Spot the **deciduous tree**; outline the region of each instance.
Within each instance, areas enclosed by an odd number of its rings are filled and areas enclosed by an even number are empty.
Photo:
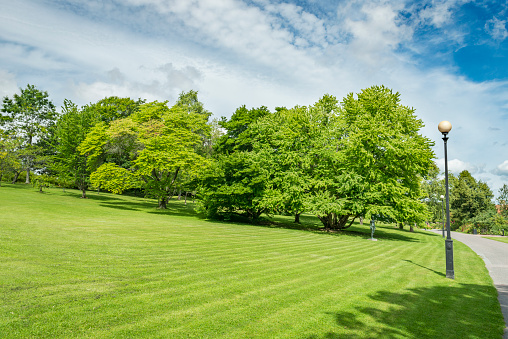
[[[34,86],[28,84],[25,89],[20,88],[20,94],[14,94],[12,98],[4,97],[1,111],[5,114],[2,123],[5,130],[13,133],[24,140],[23,144],[22,161],[26,170],[26,183],[30,183],[30,172],[37,161],[36,159],[40,152],[39,148],[35,147],[35,144],[46,136],[51,128],[55,123],[57,116],[53,103],[49,99],[48,92],[39,90]]]
[[[62,109],[62,114],[57,122],[56,131],[56,151],[54,167],[60,177],[66,178],[70,178],[75,186],[82,191],[82,198],[86,198],[86,191],[89,185],[89,181],[90,171],[87,165],[87,156],[79,152],[78,148],[85,139],[88,133],[95,124],[99,121],[96,113],[89,106],[85,106],[80,109],[73,103],[69,100],[65,100]]]
[[[458,227],[466,223],[483,212],[493,208],[492,200],[494,196],[491,190],[487,184],[481,181],[477,181],[467,170],[463,170],[459,175],[453,188],[450,193],[450,206],[452,219],[455,223],[455,227]]]

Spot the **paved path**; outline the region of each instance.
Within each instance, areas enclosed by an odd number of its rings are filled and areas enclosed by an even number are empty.
[[[508,243],[503,243],[498,241],[482,238],[481,236],[461,233],[457,232],[452,232],[452,239],[457,240],[468,246],[481,257],[482,257],[498,291],[498,298],[500,303],[506,326],[503,338],[508,339]]]

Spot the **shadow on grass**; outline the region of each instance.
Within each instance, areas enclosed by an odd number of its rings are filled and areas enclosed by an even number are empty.
[[[308,337],[308,339],[327,338],[461,338],[502,338],[504,323],[499,305],[495,288],[490,286],[467,284],[458,284],[453,286],[440,286],[428,288],[414,288],[401,293],[382,291],[370,296],[372,307],[357,306],[355,312],[326,312],[332,316],[340,329],[320,336],[316,335]]]
[[[403,261],[407,262],[420,267],[430,271],[440,276],[445,277],[446,277],[446,274],[443,273],[432,269],[416,263],[411,260],[408,260],[404,259]]]
[[[269,220],[264,219],[256,224],[252,224],[255,226],[290,229],[297,230],[309,231],[339,236],[342,235],[347,235],[353,237],[359,237],[365,239],[371,239],[371,234],[370,227],[367,225],[360,225],[356,223],[350,228],[339,231],[327,231],[320,223],[312,222],[303,222],[299,224],[295,223]],[[385,231],[384,229],[390,226],[378,226],[375,231],[374,238],[381,240],[403,241],[408,242],[420,242],[422,241],[413,237],[409,231],[401,230]]]

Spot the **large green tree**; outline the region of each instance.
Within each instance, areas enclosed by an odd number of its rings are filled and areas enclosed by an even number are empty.
[[[14,94],[12,98],[4,97],[1,111],[3,112],[2,124],[5,131],[16,134],[19,137],[23,138],[24,142],[20,150],[20,157],[26,171],[26,183],[30,183],[30,172],[38,162],[37,158],[45,151],[37,147],[37,143],[45,140],[56,121],[57,115],[54,104],[49,100],[48,92],[39,90],[35,86],[28,84],[26,88],[20,88],[20,94]]]
[[[229,120],[224,117],[218,122],[219,126],[225,130],[224,134],[217,139],[214,149],[214,155],[215,161],[209,170],[201,174],[199,192],[201,211],[209,218],[230,218],[234,215],[246,216],[250,221],[256,221],[263,212],[267,212],[271,209],[262,202],[267,182],[265,167],[268,166],[268,159],[259,153],[252,152],[255,139],[250,127],[261,118],[269,115],[270,111],[265,107],[248,109],[243,106],[236,110]]]
[[[483,212],[493,208],[494,205],[492,201],[494,196],[488,185],[484,182],[478,181],[466,170],[463,170],[458,176],[450,193],[450,204],[451,216],[454,223],[454,228],[456,228],[467,223],[472,219],[478,216]]]
[[[431,171],[434,154],[431,149],[432,142],[418,133],[424,124],[415,115],[413,109],[400,105],[400,95],[382,86],[373,86],[354,96],[350,94],[344,99],[340,107],[333,96],[326,95],[313,106],[281,110],[266,120],[260,120],[256,126],[264,125],[264,130],[252,130],[263,150],[271,152],[274,160],[270,167],[276,169],[271,176],[270,189],[276,192],[265,195],[271,200],[294,206],[294,212],[303,209],[316,215],[327,229],[346,229],[359,216],[403,222],[421,222],[427,217],[425,205],[420,202],[421,192],[420,186],[422,179]]]
[[[206,158],[196,152],[196,145],[200,143],[202,134],[208,132],[207,115],[196,113],[191,110],[184,109],[181,105],[167,106],[167,102],[154,102],[141,105],[136,113],[128,117],[115,120],[109,124],[101,123],[92,128],[79,148],[80,152],[88,156],[89,165],[93,172],[90,178],[93,185],[119,194],[129,188],[144,187],[147,196],[158,198],[158,208],[165,208],[168,200],[175,189],[179,175],[185,170],[188,178],[198,174],[207,164]]]
[[[432,167],[434,155],[432,148],[433,142],[419,133],[420,129],[424,127],[422,120],[418,119],[413,108],[401,105],[400,94],[382,86],[373,86],[358,93],[356,98],[351,92],[342,102],[341,116],[346,126],[345,148],[346,170],[359,184],[357,189],[350,197],[361,204],[360,213],[368,217],[372,215],[382,216],[398,222],[417,223],[423,222],[427,216],[425,205],[420,202],[422,179],[427,176]]]
[[[226,157],[242,152],[242,158],[255,159],[255,163],[235,162],[243,175],[229,175],[226,181],[227,169],[235,166],[221,165],[211,174],[217,191],[221,191],[222,195],[212,195],[213,187],[205,180],[205,207],[214,206],[213,211],[244,212],[247,210],[231,203],[247,198],[251,200],[243,206],[258,206],[258,211],[283,211],[293,213],[298,221],[298,215],[303,211],[315,213],[327,229],[344,229],[349,227],[357,217],[374,217],[406,222],[421,222],[427,217],[426,206],[421,201],[421,181],[430,172],[434,155],[431,149],[432,142],[418,133],[423,124],[414,114],[414,109],[400,105],[399,94],[381,86],[375,86],[362,91],[355,97],[352,93],[345,98],[341,107],[335,97],[326,95],[314,105],[289,109],[279,108],[275,113],[239,108],[229,121],[223,120],[222,126],[228,131],[219,143],[218,149]],[[256,178],[256,188],[251,187],[253,180],[245,178]],[[221,158],[219,164],[227,164],[226,160]],[[223,190],[224,185],[235,189]]]
[[[55,147],[57,152],[54,157],[55,161],[53,166],[58,174],[59,178],[68,179],[82,192],[82,198],[86,198],[86,191],[89,185],[89,181],[90,171],[87,165],[87,158],[86,154],[81,154],[78,150],[79,145],[84,141],[88,133],[91,129],[98,121],[98,116],[95,111],[88,106],[80,108],[69,100],[65,100],[62,109],[62,114],[58,120],[55,133],[56,137]]]
[[[199,189],[200,205],[199,210],[208,218],[229,220],[234,215],[247,217],[252,222],[258,220],[262,213],[270,211],[262,202],[268,178],[263,159],[257,154],[250,152],[240,151],[229,154],[221,154],[206,172],[203,173]]]

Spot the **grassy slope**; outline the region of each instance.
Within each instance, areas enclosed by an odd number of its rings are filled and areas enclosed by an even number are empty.
[[[492,237],[484,236],[484,238],[493,240],[501,242],[508,243],[508,237]]]
[[[445,279],[444,246],[442,238],[429,232],[408,233],[388,226],[376,228],[377,243],[369,240],[368,227],[357,226],[346,234],[327,234],[293,229],[211,222],[197,219],[190,206],[174,201],[168,211],[157,211],[152,201],[137,198],[90,193],[90,199],[81,200],[78,192],[51,189],[42,195],[25,186],[3,185],[0,191],[0,337],[15,338],[116,338],[120,337],[153,338],[450,338],[500,338],[504,326],[496,292],[481,259],[459,242],[455,242],[455,280]]]

